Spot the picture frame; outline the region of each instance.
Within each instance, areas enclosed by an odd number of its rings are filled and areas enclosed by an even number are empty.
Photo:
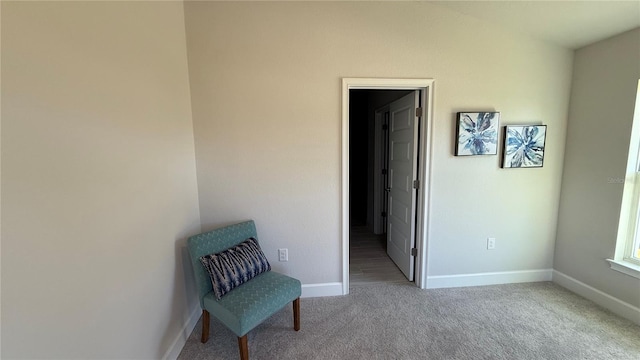
[[[456,144],[454,154],[456,156],[497,155],[498,143],[498,135],[500,112],[457,112],[456,135]]]
[[[502,164],[502,168],[532,168],[543,167],[544,161],[547,125],[510,125],[504,127],[504,137]]]

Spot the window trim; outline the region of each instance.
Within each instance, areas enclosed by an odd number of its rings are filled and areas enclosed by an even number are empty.
[[[628,275],[636,278],[640,279],[640,265],[636,265],[630,262],[624,261],[619,261],[610,259],[606,259],[609,263],[611,269]]]
[[[633,253],[635,249],[634,247],[640,236],[640,81],[639,79],[637,90],[634,114],[629,149],[623,192],[622,202],[617,235],[615,250],[613,259],[607,259],[612,269],[640,279],[640,259],[634,258]]]

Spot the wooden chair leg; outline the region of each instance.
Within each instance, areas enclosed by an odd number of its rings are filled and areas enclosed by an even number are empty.
[[[294,326],[294,330],[299,332],[300,328],[300,298],[298,298],[293,301],[293,306]]]
[[[204,310],[203,309],[202,318],[202,333],[201,340],[202,344],[207,342],[209,337],[210,323],[210,315],[208,311]]]
[[[249,360],[248,349],[247,335],[245,334],[244,336],[240,337],[238,337],[238,342],[240,355],[240,359],[243,360]]]

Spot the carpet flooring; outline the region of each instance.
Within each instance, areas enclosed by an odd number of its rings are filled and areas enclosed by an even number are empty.
[[[347,296],[301,299],[302,328],[298,333],[293,330],[291,305],[287,307],[250,332],[248,336],[250,359],[265,359],[496,359],[594,359],[640,360],[640,327],[550,282],[445,289],[421,290],[409,283],[392,283],[353,287]],[[237,337],[212,318],[210,340],[205,344],[200,343],[201,325],[200,321],[177,359],[238,359]]]

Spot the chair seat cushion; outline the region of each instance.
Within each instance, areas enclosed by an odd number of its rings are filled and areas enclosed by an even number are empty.
[[[268,271],[257,276],[227,293],[223,298],[217,299],[213,291],[206,294],[203,300],[204,308],[213,316],[219,320],[239,337],[243,336],[255,327],[301,295],[301,284],[299,280],[272,271]]]

